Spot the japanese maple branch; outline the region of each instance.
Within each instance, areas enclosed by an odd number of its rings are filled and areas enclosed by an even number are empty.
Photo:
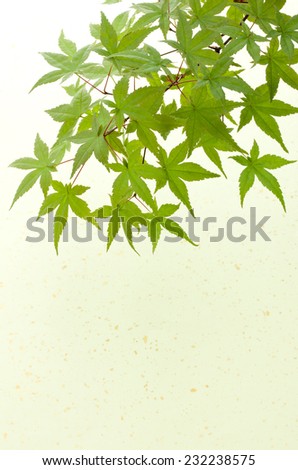
[[[243,18],[241,22],[240,23],[240,27],[249,17],[249,16],[247,13]],[[230,36],[231,37],[229,37],[225,40],[224,45],[225,46],[234,38]],[[237,3],[241,3],[243,2],[239,2]],[[219,49],[222,50],[222,48]]]
[[[176,49],[169,51],[161,54],[161,56],[163,56],[174,53],[178,51],[179,50]]]
[[[79,170],[72,183],[70,184],[73,186],[75,182],[76,182],[84,167],[86,163],[84,163]]]
[[[110,124],[107,127],[107,128],[104,134],[105,137],[109,135],[114,132],[114,131],[118,129],[118,127],[116,126],[109,130],[107,130]],[[125,118],[123,126],[124,127],[126,122],[131,118],[128,117],[126,118]]]
[[[150,212],[149,208],[138,198],[136,193],[135,193],[127,200],[130,200],[134,198],[135,199],[149,212]]]
[[[104,87],[103,93],[106,94],[107,94],[106,90],[111,74],[113,66],[111,66],[109,70],[108,75],[106,79],[106,81]]]
[[[145,147],[144,150],[142,160],[142,164],[146,163],[145,162],[146,157],[147,147]]]
[[[135,195],[134,198],[149,212],[150,212],[149,208]]]
[[[76,73],[77,76],[87,84],[99,92],[104,95],[112,95],[112,94],[105,91],[100,90],[99,88],[94,85],[89,81],[80,75],[81,74]]]
[[[74,158],[73,158],[66,160],[59,163],[53,166],[57,166],[56,167],[58,166],[69,162],[74,161]]]
[[[122,160],[117,153],[113,148],[106,138],[105,134],[104,137],[105,141],[108,146],[110,150],[110,151],[114,157],[117,162],[121,162],[122,164]]]

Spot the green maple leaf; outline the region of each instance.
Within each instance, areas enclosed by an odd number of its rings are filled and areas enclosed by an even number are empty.
[[[197,0],[190,0],[189,5],[192,11],[194,19],[194,26],[200,25],[202,29],[207,28],[213,29],[213,28],[222,23],[222,17],[216,16],[224,10],[228,6],[229,2],[226,0],[206,0],[203,4]]]
[[[183,106],[175,112],[175,117],[185,120],[184,129],[186,133],[189,146],[189,155],[193,151],[203,134],[214,136],[232,146],[234,150],[243,151],[235,142],[226,126],[222,121],[221,116],[240,105],[240,103],[228,101],[223,102],[220,100],[216,100],[211,96],[209,94],[205,88],[192,88],[191,101],[188,106]]]
[[[291,16],[281,13],[276,9],[276,20],[275,24],[277,29],[271,31],[268,35],[272,37],[280,37],[280,41],[283,52],[290,58],[294,55],[294,43],[298,43],[298,15]]]
[[[112,244],[121,227],[129,244],[134,251],[139,254],[135,248],[133,242],[133,227],[138,228],[142,225],[146,225],[146,220],[140,208],[133,202],[129,200],[125,200],[120,204],[114,204],[112,201],[112,205],[106,205],[93,212],[92,215],[96,220],[106,218],[110,218],[108,226],[108,233],[107,252]]]
[[[182,54],[191,70],[195,76],[198,76],[198,64],[209,65],[215,63],[218,58],[216,53],[208,48],[215,41],[220,38],[220,33],[216,30],[210,29],[205,29],[198,31],[193,37],[192,25],[187,19],[185,12],[179,10],[179,19],[176,31],[177,41],[171,40],[165,41],[171,46],[176,49]]]
[[[108,101],[108,105],[114,108],[114,112],[116,117],[116,123],[120,129],[124,121],[124,115],[129,116],[132,120],[141,121],[150,121],[152,117],[156,114],[162,103],[165,88],[162,86],[149,86],[140,88],[129,94],[128,95],[129,77],[124,77],[116,84],[114,91],[114,97],[115,103]]]
[[[76,92],[70,104],[63,104],[57,107],[50,109],[46,111],[52,118],[55,121],[59,122],[63,122],[73,120],[77,121],[82,114],[88,112],[91,101],[91,95],[83,88]]]
[[[147,185],[140,175],[140,170],[143,164],[142,165],[141,147],[139,143],[135,141],[131,141],[126,147],[127,156],[127,160],[124,159],[123,164],[116,163],[108,166],[115,171],[121,173],[115,181],[116,189],[120,186],[127,192],[129,187],[130,187],[132,191],[136,193],[144,202],[146,204],[152,208],[155,207],[153,198],[151,193]],[[128,182],[130,182],[130,186],[128,186]]]
[[[143,212],[131,199],[116,203],[115,200],[115,187],[113,187],[113,194],[111,198],[112,205],[106,205],[91,214],[96,219],[110,218],[108,228],[108,238],[107,249],[108,251],[120,229],[122,227],[127,240],[132,249],[138,254],[133,243],[133,228],[139,229],[142,226],[147,227],[152,246],[154,252],[159,241],[162,229],[163,229],[196,246],[183,229],[176,221],[170,218],[178,209],[180,205],[168,204],[163,204],[159,209],[154,198],[154,207],[151,212]]]
[[[128,33],[123,36],[119,43],[119,45],[117,51],[120,52],[126,51],[133,50],[137,49],[140,44],[157,28],[153,27],[152,28],[136,29],[134,29]]]
[[[112,24],[113,27],[117,33],[118,37],[119,37],[124,34],[126,34],[126,28],[130,28],[132,25],[132,20],[130,17],[130,12],[128,11],[124,11],[118,15],[113,19]]]
[[[80,88],[75,94],[70,104],[63,104],[51,109],[46,111],[51,117],[54,121],[63,123],[60,129],[58,136],[59,139],[69,137],[72,133],[78,121],[83,114],[88,112],[90,107],[91,99],[90,93],[86,92],[85,88]]]
[[[249,0],[249,2],[237,2],[233,5],[237,8],[243,11],[244,13],[249,15],[250,21],[257,24],[265,33],[269,33],[272,30],[271,25],[272,19],[275,18],[276,9],[281,9],[286,2],[286,0]]]
[[[267,64],[266,71],[266,77],[271,99],[273,99],[277,92],[280,80],[281,79],[288,85],[293,88],[297,90],[298,88],[298,75],[294,69],[289,65],[289,59],[285,53],[279,49],[279,42],[277,38],[271,39],[271,41],[266,54],[262,55],[259,63],[263,65]],[[295,63],[295,50],[293,53],[293,63]]]
[[[223,168],[220,156],[217,150],[211,145],[204,145],[202,146],[204,150],[204,151],[207,156],[217,167],[226,178],[227,178],[226,174]]]
[[[112,25],[117,34],[118,38],[120,36],[124,28],[129,24],[130,24],[129,17],[129,12],[126,11],[116,16],[112,23]],[[92,23],[91,25],[90,23],[90,34],[96,39],[100,41],[101,29],[101,25]]]
[[[122,105],[122,111],[133,119],[139,120],[143,120],[150,119],[158,110],[162,104],[165,87],[150,87],[146,87],[140,88],[127,96]]]
[[[169,76],[170,72],[168,67],[172,65],[169,59],[162,57],[160,53],[153,47],[147,44],[145,44],[142,48],[133,50],[129,49],[109,55],[105,55],[106,59],[116,66],[119,71],[119,73],[126,74],[136,77],[142,76],[148,78],[150,74],[158,72],[162,70]],[[102,50],[96,48],[96,52],[103,55]]]
[[[124,204],[114,209],[113,210],[111,219],[108,230],[108,237],[107,250],[110,248],[111,244],[119,230],[121,224],[122,227],[127,240],[132,249],[138,254],[139,254],[135,248],[133,242],[133,232],[132,227],[138,228],[142,225],[146,225],[140,209],[134,202],[130,201],[126,201]]]
[[[108,105],[114,108],[115,121],[118,129],[121,129],[125,119],[125,115],[130,117],[131,123],[133,122],[139,139],[152,153],[157,154],[159,150],[159,145],[156,137],[154,133],[151,129],[156,129],[162,132],[164,122],[167,129],[172,125],[172,128],[177,127],[178,123],[174,123],[165,122],[165,117],[156,114],[160,107],[163,101],[165,87],[161,86],[156,86],[142,87],[128,95],[129,78],[125,77],[116,84],[114,91],[114,95],[115,103],[108,101]]]
[[[56,167],[50,154],[47,145],[43,142],[38,134],[37,134],[34,147],[34,154],[36,158],[27,157],[16,160],[9,166],[24,170],[33,170],[27,174],[18,187],[11,206],[12,207],[17,200],[33,187],[39,179],[41,188],[45,196],[46,196],[52,180],[52,172],[56,171]]]
[[[156,249],[161,236],[162,228],[165,222],[165,218],[171,216],[179,209],[180,205],[170,204],[163,204],[159,209],[156,203],[155,208],[151,213],[146,214],[148,227],[148,232],[152,245],[152,249],[154,253]]]
[[[174,148],[170,153],[165,165],[165,170],[169,186],[171,190],[175,195],[189,210],[193,215],[193,209],[189,199],[187,188],[184,181],[192,182],[195,181],[200,181],[206,179],[219,177],[219,175],[209,171],[197,164],[192,162],[185,162],[188,150],[188,146],[187,142],[183,142],[183,143]]]
[[[162,188],[168,183],[170,189],[173,193],[188,209],[192,215],[194,215],[193,208],[190,201],[187,187],[184,181],[190,182],[199,181],[206,179],[218,177],[219,175],[209,171],[197,164],[189,161],[185,162],[188,154],[188,145],[187,141],[185,141],[174,148],[173,148],[168,157],[165,151],[160,146],[159,153],[159,159],[160,167],[156,167],[152,165],[146,164],[138,166],[138,172],[146,179],[152,179],[156,180],[156,191]],[[153,207],[151,203],[150,207]]]
[[[88,78],[92,78],[94,74],[100,71],[101,67],[95,63],[85,63],[91,52],[92,48],[91,46],[86,46],[78,50],[73,42],[65,38],[63,31],[59,38],[59,46],[63,54],[59,53],[43,52],[41,54],[46,61],[57,70],[55,70],[50,72],[41,77],[35,84],[30,91],[32,91],[36,88],[42,85],[54,82],[60,79],[66,80],[74,74],[78,74],[80,73],[85,74]]]
[[[150,86],[139,88],[128,95],[129,81],[129,77],[125,76],[116,84],[113,93],[115,102],[108,101],[107,103],[116,110],[131,116],[133,118],[137,119],[146,117],[146,112],[148,117],[157,112],[163,100],[164,87]]]
[[[109,147],[104,135],[107,126],[110,121],[110,115],[102,105],[99,112],[99,113],[93,115],[92,122],[92,129],[82,131],[70,138],[73,143],[82,144],[77,150],[73,165],[72,177],[78,169],[88,161],[90,157],[94,154],[98,161],[106,166],[108,161]]]
[[[263,37],[252,32],[250,28],[247,26],[245,22],[242,22],[241,27],[233,37],[233,40],[229,42],[230,43],[223,48],[223,56],[230,56],[235,54],[239,51],[245,47],[252,58],[254,62],[258,62],[260,58],[260,51],[261,53],[260,47],[256,42],[263,42],[267,39]]]
[[[174,234],[180,238],[185,240],[195,246],[197,246],[188,236],[186,232],[183,229],[175,220],[171,219],[171,216],[179,209],[180,205],[170,204],[164,204],[159,207],[154,199],[155,205],[154,210],[150,213],[142,214],[146,217],[147,221],[148,234],[152,244],[152,249],[154,253],[156,249],[161,235],[162,229]]]
[[[288,151],[283,141],[279,126],[273,116],[287,116],[298,112],[298,108],[279,100],[270,100],[269,91],[267,85],[262,85],[243,98],[244,106],[241,112],[239,130],[250,122],[254,118],[255,122],[261,130],[271,137],[271,138],[276,140],[287,153]]]
[[[203,134],[199,140],[197,147],[202,147],[206,155],[213,164],[217,166],[217,167],[225,177],[227,177],[222,164],[221,158],[218,151],[229,152],[234,151],[234,146],[225,141],[224,142],[216,137],[211,135]]]
[[[60,35],[58,43],[61,51],[65,54],[70,57],[72,57],[76,54],[77,50],[76,44],[72,41],[66,38],[64,34],[63,30],[62,30]]]
[[[39,212],[39,217],[55,210],[54,227],[54,243],[57,254],[58,254],[58,244],[64,228],[67,222],[70,208],[75,215],[83,219],[90,217],[90,211],[86,202],[78,196],[83,194],[90,188],[79,185],[73,186],[70,184],[64,184],[58,181],[52,181],[52,186],[55,192],[48,195],[43,202]]]
[[[208,67],[201,64],[199,68],[201,75],[195,87],[208,87],[211,93],[215,99],[225,101],[224,87],[225,88],[244,94],[250,91],[251,87],[240,77],[237,74],[230,71],[230,67],[233,62],[233,58],[222,55],[216,63],[212,67]]]
[[[169,12],[173,13],[175,6],[174,2],[167,0],[162,0],[157,3],[143,3],[134,5],[135,11],[145,13],[136,23],[135,27],[143,29],[143,27],[158,21],[159,26],[165,39],[169,30],[170,24],[170,19]]]
[[[107,51],[111,54],[112,54],[117,51],[118,41],[117,33],[113,26],[112,26],[103,12],[101,14],[101,22],[100,39],[102,44]]]
[[[278,181],[268,170],[269,169],[273,170],[295,162],[295,161],[288,160],[278,156],[269,154],[263,156],[259,159],[259,154],[260,154],[258,145],[255,140],[250,153],[250,157],[246,158],[242,156],[230,157],[245,168],[242,172],[239,179],[239,186],[241,203],[242,207],[246,194],[253,185],[255,181],[256,176],[260,183],[274,194],[283,206],[284,210],[286,210],[283,194]]]

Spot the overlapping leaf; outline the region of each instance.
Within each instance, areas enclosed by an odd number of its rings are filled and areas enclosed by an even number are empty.
[[[109,148],[107,140],[104,135],[109,122],[110,122],[110,117],[106,109],[102,106],[98,114],[94,114],[92,118],[92,128],[89,130],[85,130],[80,132],[71,138],[72,143],[81,144],[76,153],[73,165],[72,177],[78,169],[88,161],[90,157],[94,154],[98,161],[103,164],[106,165],[108,161]]]

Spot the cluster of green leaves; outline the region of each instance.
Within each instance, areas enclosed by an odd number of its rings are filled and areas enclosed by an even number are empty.
[[[155,251],[162,230],[167,230],[192,243],[185,232],[171,218],[182,204],[194,215],[187,184],[226,175],[222,159],[224,153],[239,155],[230,157],[238,164],[245,167],[239,178],[241,205],[256,179],[276,196],[285,210],[285,203],[279,183],[270,171],[293,162],[280,156],[270,155],[259,156],[259,146],[255,141],[250,154],[236,141],[235,132],[254,122],[265,134],[276,141],[284,152],[288,152],[276,118],[297,113],[298,108],[276,98],[281,80],[292,89],[298,90],[298,76],[294,66],[298,61],[298,15],[290,16],[282,11],[287,0],[162,0],[136,3],[111,21],[102,11],[100,22],[89,26],[94,42],[80,49],[62,33],[59,38],[60,53],[42,53],[43,57],[54,69],[38,80],[33,89],[45,84],[61,81],[70,101],[46,111],[60,125],[56,141],[50,150],[37,134],[34,151],[35,157],[17,159],[11,166],[30,171],[22,181],[14,197],[13,204],[39,181],[44,196],[39,215],[55,211],[54,238],[56,250],[70,210],[77,216],[100,225],[100,218],[110,217],[107,248],[111,245],[121,227],[133,249],[133,230],[145,225]],[[103,200],[99,208],[91,211],[82,196],[88,188],[74,184],[90,158],[96,158],[101,165],[103,179],[105,171],[116,174],[110,196],[110,205]],[[72,161],[68,184],[52,179],[52,173],[58,171],[60,164]],[[177,203],[159,205],[155,194],[167,185]],[[260,82],[257,87],[249,83],[246,71],[253,66],[260,67]],[[181,142],[167,153],[165,144],[172,132],[178,132]],[[204,168],[201,164],[206,157],[212,169]],[[106,0],[107,4],[121,3],[117,0]],[[68,151],[70,158],[64,159]]]

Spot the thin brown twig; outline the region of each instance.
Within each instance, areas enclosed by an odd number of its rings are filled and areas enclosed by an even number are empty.
[[[172,22],[174,21],[170,20],[170,22],[171,26],[175,28],[175,32],[176,31],[176,27],[175,23]]]
[[[135,193],[133,197],[141,204],[142,204],[143,207],[149,212],[150,212],[149,208],[138,198],[136,194]]]
[[[256,18],[252,23],[249,29],[251,30],[249,31],[251,31],[256,22]]]
[[[105,133],[105,136],[107,136],[111,134],[113,132],[119,128],[116,126],[114,127]],[[130,119],[128,116],[126,119],[125,117],[124,123],[122,127],[125,127],[126,125],[125,123]]]
[[[219,54],[221,51],[221,47],[219,46],[213,46],[212,45],[208,46],[208,47],[213,50],[217,53]]]
[[[79,170],[72,183],[71,182],[72,186],[73,186],[75,182],[76,182],[84,167],[86,163],[84,163]]]
[[[181,81],[180,80],[179,85],[182,85],[186,83],[193,83],[198,81],[194,79],[193,80],[189,80]]]
[[[249,16],[247,13],[243,18],[241,22],[240,23],[240,27],[249,17]],[[232,37],[228,37],[224,43],[224,47],[225,46],[233,39]],[[245,2],[235,2],[238,3],[247,3]]]
[[[174,86],[178,87],[177,88],[187,101],[190,102],[189,98],[188,98],[180,88],[179,86],[180,80],[184,78],[185,74],[181,74],[180,76],[173,81],[171,79],[169,76],[167,76],[171,83],[170,84],[166,89],[165,91],[168,91],[170,89]]]
[[[96,90],[102,94],[106,94],[105,93],[90,82],[79,74],[76,74],[77,76],[87,84],[92,87],[92,88]]]
[[[116,161],[121,162],[123,161],[121,159],[117,153],[110,144],[106,138],[106,136],[104,136],[105,141],[107,144],[113,156],[115,157]]]
[[[142,160],[142,164],[146,163],[145,162],[147,148],[146,146],[144,149]]]
[[[74,161],[74,158],[73,158],[66,160],[55,165],[53,166],[58,166],[63,164],[66,163],[73,161]]]
[[[179,51],[176,49],[169,51],[162,54],[160,55],[163,56]]]
[[[101,90],[79,74],[76,74],[78,77],[79,78],[94,89],[101,93],[101,94],[106,95],[112,95],[112,93],[109,93],[105,91],[105,92]]]
[[[109,70],[108,75],[106,79],[106,80],[104,87],[104,91],[103,89],[104,94],[107,94],[106,90],[111,74],[113,66],[111,66]]]
[[[184,59],[182,59],[182,61],[179,67],[176,77],[176,80],[177,82],[180,75],[181,70],[184,62]]]
[[[107,134],[108,129],[114,118],[114,115],[110,120],[106,127],[106,128],[103,135],[105,136],[109,134]]]
[[[186,96],[179,86],[178,82],[176,85],[178,89],[184,98],[189,102],[190,102],[189,98]]]

